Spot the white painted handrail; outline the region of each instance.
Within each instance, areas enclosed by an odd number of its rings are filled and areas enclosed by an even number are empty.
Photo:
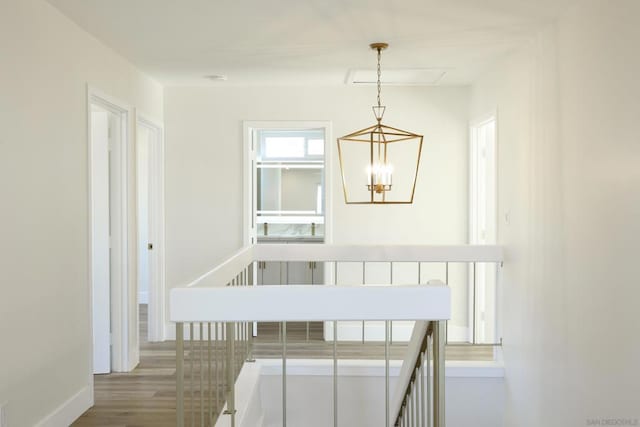
[[[343,262],[471,262],[498,262],[503,261],[503,250],[501,246],[491,245],[444,245],[440,246],[424,245],[339,245],[317,244],[262,244],[254,246],[254,260],[259,261],[305,261],[328,262],[334,261]]]
[[[260,244],[243,248],[216,267],[185,286],[186,287],[210,287],[225,286],[241,271],[250,263],[254,261],[354,262],[503,262],[503,247],[494,245],[339,245],[317,244]]]
[[[175,288],[171,292],[170,321],[177,322],[299,321],[400,320],[446,320],[451,317],[450,288],[441,283],[436,285],[390,286],[369,285],[359,286],[310,286],[306,285],[221,287],[207,288]]]
[[[248,246],[239,251],[213,269],[199,277],[185,286],[188,288],[195,287],[216,287],[225,286],[235,278],[237,274],[254,261],[254,246]]]
[[[429,321],[418,321],[415,324],[406,354],[405,358],[402,365],[390,406],[389,421],[390,425],[394,425],[397,416],[400,412],[405,395],[405,391],[414,371],[414,368],[422,350],[421,347],[427,333],[427,329],[429,325]]]

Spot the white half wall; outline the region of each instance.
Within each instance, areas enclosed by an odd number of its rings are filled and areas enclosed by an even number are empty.
[[[159,84],[143,75],[129,63],[82,30],[44,0],[0,2],[0,156],[0,192],[2,199],[0,213],[0,335],[3,341],[0,356],[0,402],[6,402],[7,425],[12,426],[33,426],[40,421],[69,420],[69,409],[78,416],[93,399],[91,383],[91,343],[88,256],[89,251],[88,226],[87,83],[102,92],[137,108],[160,121],[163,115],[163,89]],[[89,398],[77,399],[86,391]],[[136,244],[134,234],[130,245]]]
[[[499,427],[503,425],[505,385],[502,368],[492,363],[477,363],[466,366],[462,363],[448,363],[446,369],[446,418],[448,427]],[[338,424],[353,427],[366,427],[383,425],[385,414],[385,390],[384,361],[340,360],[338,367]],[[287,425],[311,427],[324,427],[333,424],[333,360],[294,360],[287,362]],[[258,360],[263,369],[260,378],[260,391],[265,427],[282,426],[282,381],[280,360]],[[390,361],[390,395],[393,396],[402,361]]]

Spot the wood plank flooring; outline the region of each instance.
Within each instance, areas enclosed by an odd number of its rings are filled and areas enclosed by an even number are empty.
[[[140,305],[140,331],[141,345],[139,366],[131,373],[118,373],[94,376],[95,405],[81,416],[73,425],[80,427],[94,426],[107,427],[141,427],[145,426],[164,427],[175,426],[175,406],[176,402],[175,381],[175,342],[151,343],[147,341],[147,305]],[[309,337],[308,341],[306,323],[290,323],[287,327],[287,353],[289,358],[332,358],[332,344],[322,341],[322,323],[312,321],[309,325]],[[259,358],[280,358],[282,346],[278,338],[278,323],[260,323],[254,345],[254,357]],[[383,343],[367,343],[352,342],[338,344],[339,359],[381,359],[385,356]],[[448,346],[446,355],[448,360],[492,360],[494,350],[489,347],[471,347]],[[391,348],[391,358],[403,360],[407,346],[403,343],[394,343]]]
[[[152,426],[157,427],[175,427],[175,396],[175,342],[151,343],[147,341],[147,305],[140,305],[140,365],[130,373],[116,373],[94,376],[94,395],[95,405],[81,416],[73,425],[78,427],[91,426],[130,427]]]

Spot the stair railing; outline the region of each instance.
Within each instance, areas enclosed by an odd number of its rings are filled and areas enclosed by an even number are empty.
[[[451,289],[443,283],[420,285],[420,262],[445,263],[448,278],[449,262],[468,263],[474,266],[474,282],[476,263],[498,263],[502,261],[502,248],[493,246],[383,246],[266,244],[244,248],[214,269],[185,286],[172,289],[170,300],[170,320],[176,323],[177,427],[214,426],[221,415],[229,416],[229,425],[236,426],[235,381],[245,362],[252,359],[253,322],[282,322],[283,368],[283,427],[287,419],[286,400],[286,322],[324,321],[333,323],[334,387],[333,396],[334,426],[338,425],[338,394],[337,385],[338,365],[336,351],[339,321],[361,321],[364,329],[365,321],[385,321],[385,425],[444,427],[444,355],[446,339],[446,324],[451,312]],[[411,285],[401,285],[391,279],[387,286],[254,286],[254,264],[259,261],[280,261],[332,263],[335,271],[332,284],[338,285],[337,268],[339,263],[362,262],[363,274],[367,263],[389,262],[393,271],[393,262],[416,262],[418,270],[418,280]],[[399,384],[403,385],[392,401],[389,389],[389,346],[393,321],[416,321],[407,360],[403,364]]]

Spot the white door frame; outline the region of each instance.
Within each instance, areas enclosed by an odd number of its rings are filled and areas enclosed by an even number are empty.
[[[87,90],[88,189],[89,213],[88,224],[89,254],[88,261],[89,283],[90,330],[93,334],[92,315],[93,311],[92,298],[92,274],[93,256],[92,252],[93,216],[92,210],[93,198],[91,183],[93,174],[91,163],[92,150],[91,127],[91,105],[94,104],[121,116],[123,126],[120,140],[121,146],[114,151],[118,154],[111,159],[116,162],[117,174],[114,207],[111,207],[111,214],[115,216],[115,226],[111,233],[111,263],[115,265],[117,274],[111,276],[111,317],[112,337],[111,368],[113,372],[126,372],[132,370],[139,362],[139,350],[134,344],[137,340],[136,311],[132,310],[136,305],[137,296],[135,287],[136,269],[136,252],[129,250],[130,245],[135,242],[135,229],[134,225],[135,211],[132,212],[130,200],[133,167],[134,111],[132,107],[88,85]],[[93,347],[90,355],[93,359]]]
[[[256,181],[255,171],[256,149],[254,145],[254,131],[260,129],[323,129],[325,134],[325,152],[324,156],[325,162],[324,166],[325,184],[325,243],[329,244],[333,242],[332,212],[333,205],[332,200],[333,179],[332,166],[333,152],[332,125],[330,121],[243,121],[243,138],[244,176],[243,191],[244,195],[243,224],[243,245],[247,246],[256,242],[255,210],[257,201],[253,186]]]
[[[469,152],[469,244],[497,244],[497,211],[498,205],[497,172],[498,144],[497,111],[492,111],[470,121],[469,135],[470,139]],[[473,265],[469,266],[469,284],[468,289],[469,301],[468,312],[469,324],[468,339],[471,343],[475,338],[480,342],[486,342],[485,331],[479,328],[487,323],[491,325],[491,339],[495,341],[496,327],[496,318],[487,318],[490,314],[496,312],[497,296],[497,289],[486,287],[497,279],[496,270],[476,263],[478,270],[477,274],[473,270]],[[487,215],[487,236],[479,236],[477,223],[479,216],[477,200],[477,184],[476,179],[478,175],[477,164],[480,156],[486,158],[485,164],[487,168],[484,175],[493,180],[492,185],[487,187],[485,196],[488,210],[483,213]],[[492,122],[494,123],[493,147],[486,147],[490,151],[479,154],[477,145],[479,138],[478,132],[486,125]],[[477,304],[473,298],[473,274],[476,274],[476,294]],[[475,329],[476,337],[472,336]]]
[[[149,233],[149,241],[154,245],[150,253],[149,280],[149,286],[148,337],[149,341],[162,341],[166,340],[165,327],[165,227],[164,204],[164,129],[163,124],[136,110],[136,117],[137,125],[145,127],[154,134],[156,139],[155,144],[150,144],[149,157],[149,186],[150,190],[149,219],[150,228]]]
[[[93,110],[95,105],[91,105],[89,111],[91,123],[90,134],[91,146],[89,163],[92,171],[91,176],[90,190],[92,195],[90,208],[91,214],[91,245],[89,249],[91,256],[91,290],[92,322],[93,366],[92,373],[97,374],[103,374],[111,372],[111,327],[110,288],[111,274],[110,251],[110,197],[109,193],[110,181],[110,170],[109,154],[111,133],[109,111],[100,108],[98,112]]]
[[[254,131],[260,129],[323,129],[325,134],[324,172],[325,220],[324,229],[325,233],[324,240],[327,244],[333,243],[333,204],[332,200],[333,178],[332,168],[334,152],[333,148],[332,123],[328,121],[276,121],[243,121],[243,128],[243,180],[243,225],[243,246],[248,246],[257,243],[257,235],[255,215],[257,200],[256,193],[253,188],[256,181],[256,169],[255,165],[257,148],[255,144]],[[333,274],[333,269],[328,267],[326,262],[324,276],[326,280],[332,280]],[[257,285],[257,269],[254,267],[253,284]],[[253,323],[253,334],[257,336],[257,323]]]

